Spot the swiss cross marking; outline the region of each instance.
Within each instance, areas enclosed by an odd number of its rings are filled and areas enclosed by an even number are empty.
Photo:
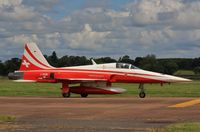
[[[29,67],[30,63],[25,60],[24,60],[22,64],[23,65],[27,68]]]

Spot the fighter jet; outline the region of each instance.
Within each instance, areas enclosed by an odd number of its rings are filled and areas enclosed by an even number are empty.
[[[17,82],[28,82],[51,83],[62,83],[61,93],[63,97],[70,97],[71,93],[81,94],[81,97],[86,97],[90,94],[118,94],[122,93],[126,91],[125,89],[111,86],[114,83],[138,83],[140,91],[138,96],[141,98],[145,98],[146,94],[145,95],[144,84],[147,83],[153,84],[156,83],[162,84],[166,83],[185,82],[191,81],[191,80],[179,77],[148,71],[138,68],[131,64],[123,63],[114,63],[98,64],[92,59],[92,65],[77,66],[69,67],[65,67],[57,68],[50,65],[45,58],[41,52],[36,44],[34,42],[25,44],[24,55],[23,53],[21,65],[19,70],[13,73],[9,73],[9,78],[14,80]],[[75,86],[70,86],[70,84],[80,84]]]

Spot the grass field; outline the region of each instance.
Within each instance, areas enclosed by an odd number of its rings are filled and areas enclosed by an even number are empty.
[[[17,83],[1,77],[0,82],[0,96],[42,96],[59,97],[61,96],[60,91],[61,84],[57,84],[39,83]],[[158,85],[160,84],[144,84],[147,96],[152,96],[171,97],[200,97],[200,81],[194,81],[190,83],[179,83],[169,84],[171,85],[166,84],[163,86]],[[139,92],[138,88],[138,84],[114,84],[113,87],[117,87],[124,88],[128,91],[127,92],[117,95],[101,95],[104,96],[138,96],[138,92]]]
[[[0,115],[0,122],[11,122],[15,121],[16,117],[12,116],[4,115]]]
[[[199,132],[200,130],[200,122],[193,122],[189,123],[183,123],[173,124],[166,127],[165,128],[155,129],[150,130],[150,131],[155,132]]]
[[[178,70],[178,71],[173,74],[175,75],[195,75],[193,71],[191,70]]]

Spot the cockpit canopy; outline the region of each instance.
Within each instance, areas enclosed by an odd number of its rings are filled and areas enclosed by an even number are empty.
[[[139,68],[131,64],[125,63],[116,63],[116,68],[129,69],[139,69]]]

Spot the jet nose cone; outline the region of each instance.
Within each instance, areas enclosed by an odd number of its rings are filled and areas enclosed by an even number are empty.
[[[166,79],[170,82],[191,82],[192,80],[180,77],[173,76],[167,75],[166,75],[168,79]]]

